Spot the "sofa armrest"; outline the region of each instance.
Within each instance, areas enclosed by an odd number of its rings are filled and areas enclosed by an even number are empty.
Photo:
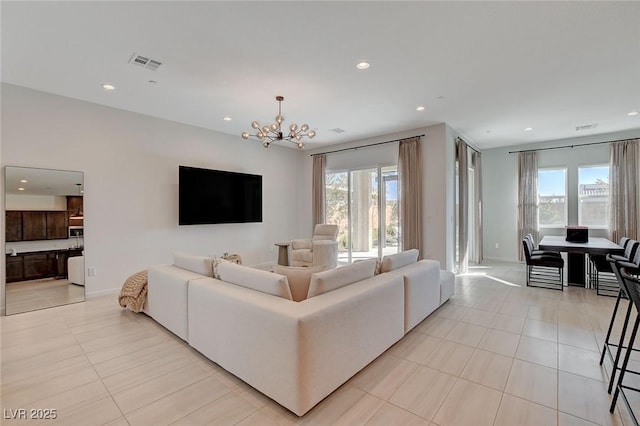
[[[440,265],[438,261],[432,260],[422,260],[415,263],[394,270],[385,274],[397,274],[402,276],[404,280],[405,306],[405,334],[409,331],[440,306],[441,295],[440,282]]]
[[[294,302],[212,279],[198,280],[189,287],[189,335],[190,345],[227,370],[298,415],[302,415],[378,356],[404,335],[403,284],[401,277],[388,275],[371,278],[301,302]]]
[[[177,336],[184,340],[188,341],[187,309],[187,295],[189,283],[207,277],[172,265],[157,265],[148,268],[148,292],[144,312]]]
[[[295,239],[291,241],[291,246],[292,250],[308,249],[312,249],[311,239]]]

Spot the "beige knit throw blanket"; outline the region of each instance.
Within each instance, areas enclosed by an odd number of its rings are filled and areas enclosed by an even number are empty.
[[[144,270],[131,275],[125,282],[122,287],[119,296],[119,303],[121,307],[129,309],[134,312],[141,312],[144,306],[147,293],[147,270]]]

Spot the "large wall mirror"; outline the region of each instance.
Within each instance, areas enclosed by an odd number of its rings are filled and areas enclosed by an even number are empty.
[[[5,269],[6,273],[5,296],[5,313],[8,315],[85,301],[84,235],[84,211],[83,204],[84,188],[82,172],[5,166]]]

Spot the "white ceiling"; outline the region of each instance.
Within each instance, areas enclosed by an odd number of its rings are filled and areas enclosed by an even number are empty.
[[[286,124],[306,122],[319,133],[307,148],[354,140],[446,122],[481,149],[640,128],[640,116],[628,116],[627,112],[640,110],[640,3],[636,2],[275,2],[91,2],[2,2],[2,81],[48,92],[237,135],[250,128],[251,121],[271,122],[277,112],[276,94],[286,97],[282,106]],[[127,63],[134,52],[164,63],[156,72]],[[360,71],[354,65],[363,59],[371,62],[370,70]],[[107,82],[117,86],[114,92],[105,92],[100,85]],[[576,131],[577,126],[597,123],[596,129]],[[346,130],[339,135],[329,130],[336,127]],[[427,108],[417,113],[418,104]]]
[[[32,168],[7,166],[5,169],[5,185],[7,194],[20,195],[39,195],[62,196],[72,195],[77,196],[84,194],[83,179],[83,172]]]

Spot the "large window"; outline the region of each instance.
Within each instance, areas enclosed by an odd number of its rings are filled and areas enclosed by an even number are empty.
[[[604,228],[608,226],[609,212],[609,165],[596,165],[593,166],[578,167],[578,224],[595,228]]]
[[[552,227],[563,227],[567,225],[567,209],[566,168],[555,168],[551,169],[538,169],[538,203],[539,207],[538,222],[539,228]]]
[[[399,227],[397,175],[397,166],[345,171],[327,171],[326,176],[326,222],[339,225],[338,240],[339,262],[350,262],[360,259],[379,257],[399,251]]]

